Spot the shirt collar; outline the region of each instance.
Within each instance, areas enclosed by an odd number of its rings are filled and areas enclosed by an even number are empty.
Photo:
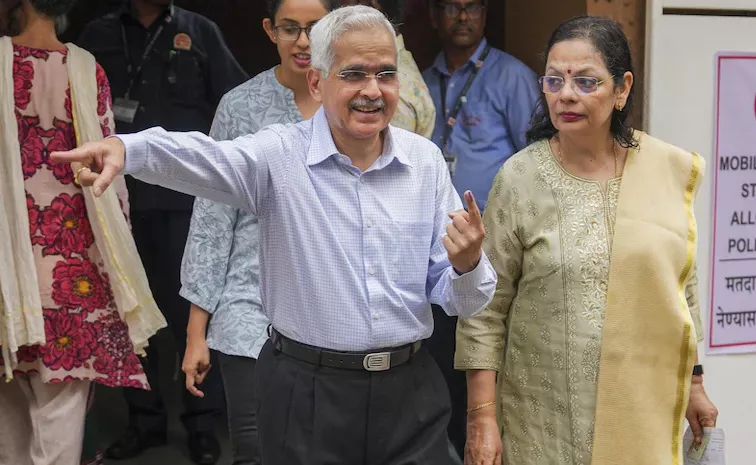
[[[336,147],[332,135],[331,130],[326,117],[324,108],[321,106],[312,119],[312,142],[308,150],[307,159],[307,166],[313,166],[319,164],[331,157],[340,153]],[[412,164],[408,156],[397,143],[397,129],[389,125],[384,131],[385,135],[383,152],[374,169],[380,169],[386,167],[395,159],[400,163],[412,168]]]
[[[439,53],[434,62],[433,67],[443,74],[450,75],[446,62],[445,56],[443,51]],[[474,65],[479,59],[488,43],[486,38],[484,37],[479,45],[471,56],[468,60],[468,62]]]

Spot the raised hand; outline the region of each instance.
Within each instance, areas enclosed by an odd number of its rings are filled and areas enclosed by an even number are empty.
[[[76,170],[78,183],[83,186],[93,186],[93,194],[98,197],[106,190],[123,168],[125,160],[125,147],[119,138],[111,137],[98,142],[89,142],[76,149],[66,152],[52,152],[50,156],[53,161],[60,163],[70,163],[79,166]]]
[[[482,243],[485,233],[480,210],[471,191],[466,191],[464,196],[468,211],[459,210],[449,214],[452,222],[446,229],[447,235],[443,237],[443,243],[447,251],[450,262],[458,274],[463,274],[475,269],[482,255]]]

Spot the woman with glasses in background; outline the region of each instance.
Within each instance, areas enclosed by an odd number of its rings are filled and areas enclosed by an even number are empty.
[[[260,290],[258,219],[250,213],[204,199],[196,198],[181,271],[182,296],[192,303],[187,332],[187,348],[183,363],[187,388],[193,395],[204,395],[195,384],[200,385],[210,369],[209,347],[218,352],[225,389],[233,460],[234,465],[260,464],[256,415],[257,407],[253,384],[256,360],[267,337],[268,320],[263,311]],[[268,125],[296,123],[313,116],[320,106],[310,95],[306,75],[310,67],[309,31],[332,7],[329,0],[267,0],[267,15],[262,26],[279,51],[281,63],[255,77],[226,94],[220,102],[210,133],[216,140],[228,140],[254,133]]]
[[[717,412],[703,388],[702,366],[698,365],[696,342],[703,339],[696,272],[696,225],[692,206],[705,169],[701,157],[665,143],[627,125],[634,98],[632,59],[628,42],[618,24],[606,18],[582,17],[565,21],[553,34],[548,45],[545,75],[539,79],[545,97],[528,134],[531,145],[506,162],[495,179],[484,218],[486,229],[485,249],[499,275],[496,295],[487,309],[474,318],[458,321],[455,368],[468,371],[468,433],[465,463],[480,465],[501,464],[624,464],[682,463],[682,434],[686,417],[700,445],[703,427],[716,426]]]

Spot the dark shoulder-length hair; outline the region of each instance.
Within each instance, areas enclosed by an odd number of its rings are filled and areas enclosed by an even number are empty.
[[[285,0],[265,0],[265,10],[266,16],[271,22],[275,22],[275,16]],[[337,7],[337,0],[320,0],[324,6],[326,10],[330,12]]]
[[[608,18],[593,16],[580,16],[568,20],[559,25],[552,34],[546,50],[545,59],[547,59],[552,48],[557,44],[564,41],[581,39],[590,42],[600,55],[613,78],[615,85],[621,85],[624,80],[624,74],[629,71],[633,74],[632,56],[628,41],[619,24]],[[635,91],[634,84],[630,91],[625,105],[622,110],[614,109],[611,118],[610,132],[617,142],[624,147],[633,147],[637,144],[633,137],[633,130],[626,123],[633,108]],[[542,94],[529,129],[526,134],[529,143],[553,137],[558,132],[551,121],[544,94]]]

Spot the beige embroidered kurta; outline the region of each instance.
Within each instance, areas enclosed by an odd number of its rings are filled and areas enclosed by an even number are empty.
[[[396,111],[390,124],[430,139],[433,133],[436,115],[436,109],[427,86],[411,52],[406,49],[403,37],[400,33],[397,37],[398,55],[398,68],[402,75],[400,79],[399,100]]]
[[[484,217],[487,234],[484,247],[498,275],[497,291],[490,306],[476,317],[458,322],[456,369],[489,369],[499,371],[497,408],[506,464],[546,465],[557,464],[589,465],[591,460],[596,392],[611,249],[616,209],[620,194],[621,178],[609,180],[605,187],[599,182],[579,178],[568,173],[557,162],[546,141],[539,141],[520,152],[505,163],[496,177]],[[688,304],[700,339],[702,335],[697,295],[697,280],[694,272],[686,287]]]

